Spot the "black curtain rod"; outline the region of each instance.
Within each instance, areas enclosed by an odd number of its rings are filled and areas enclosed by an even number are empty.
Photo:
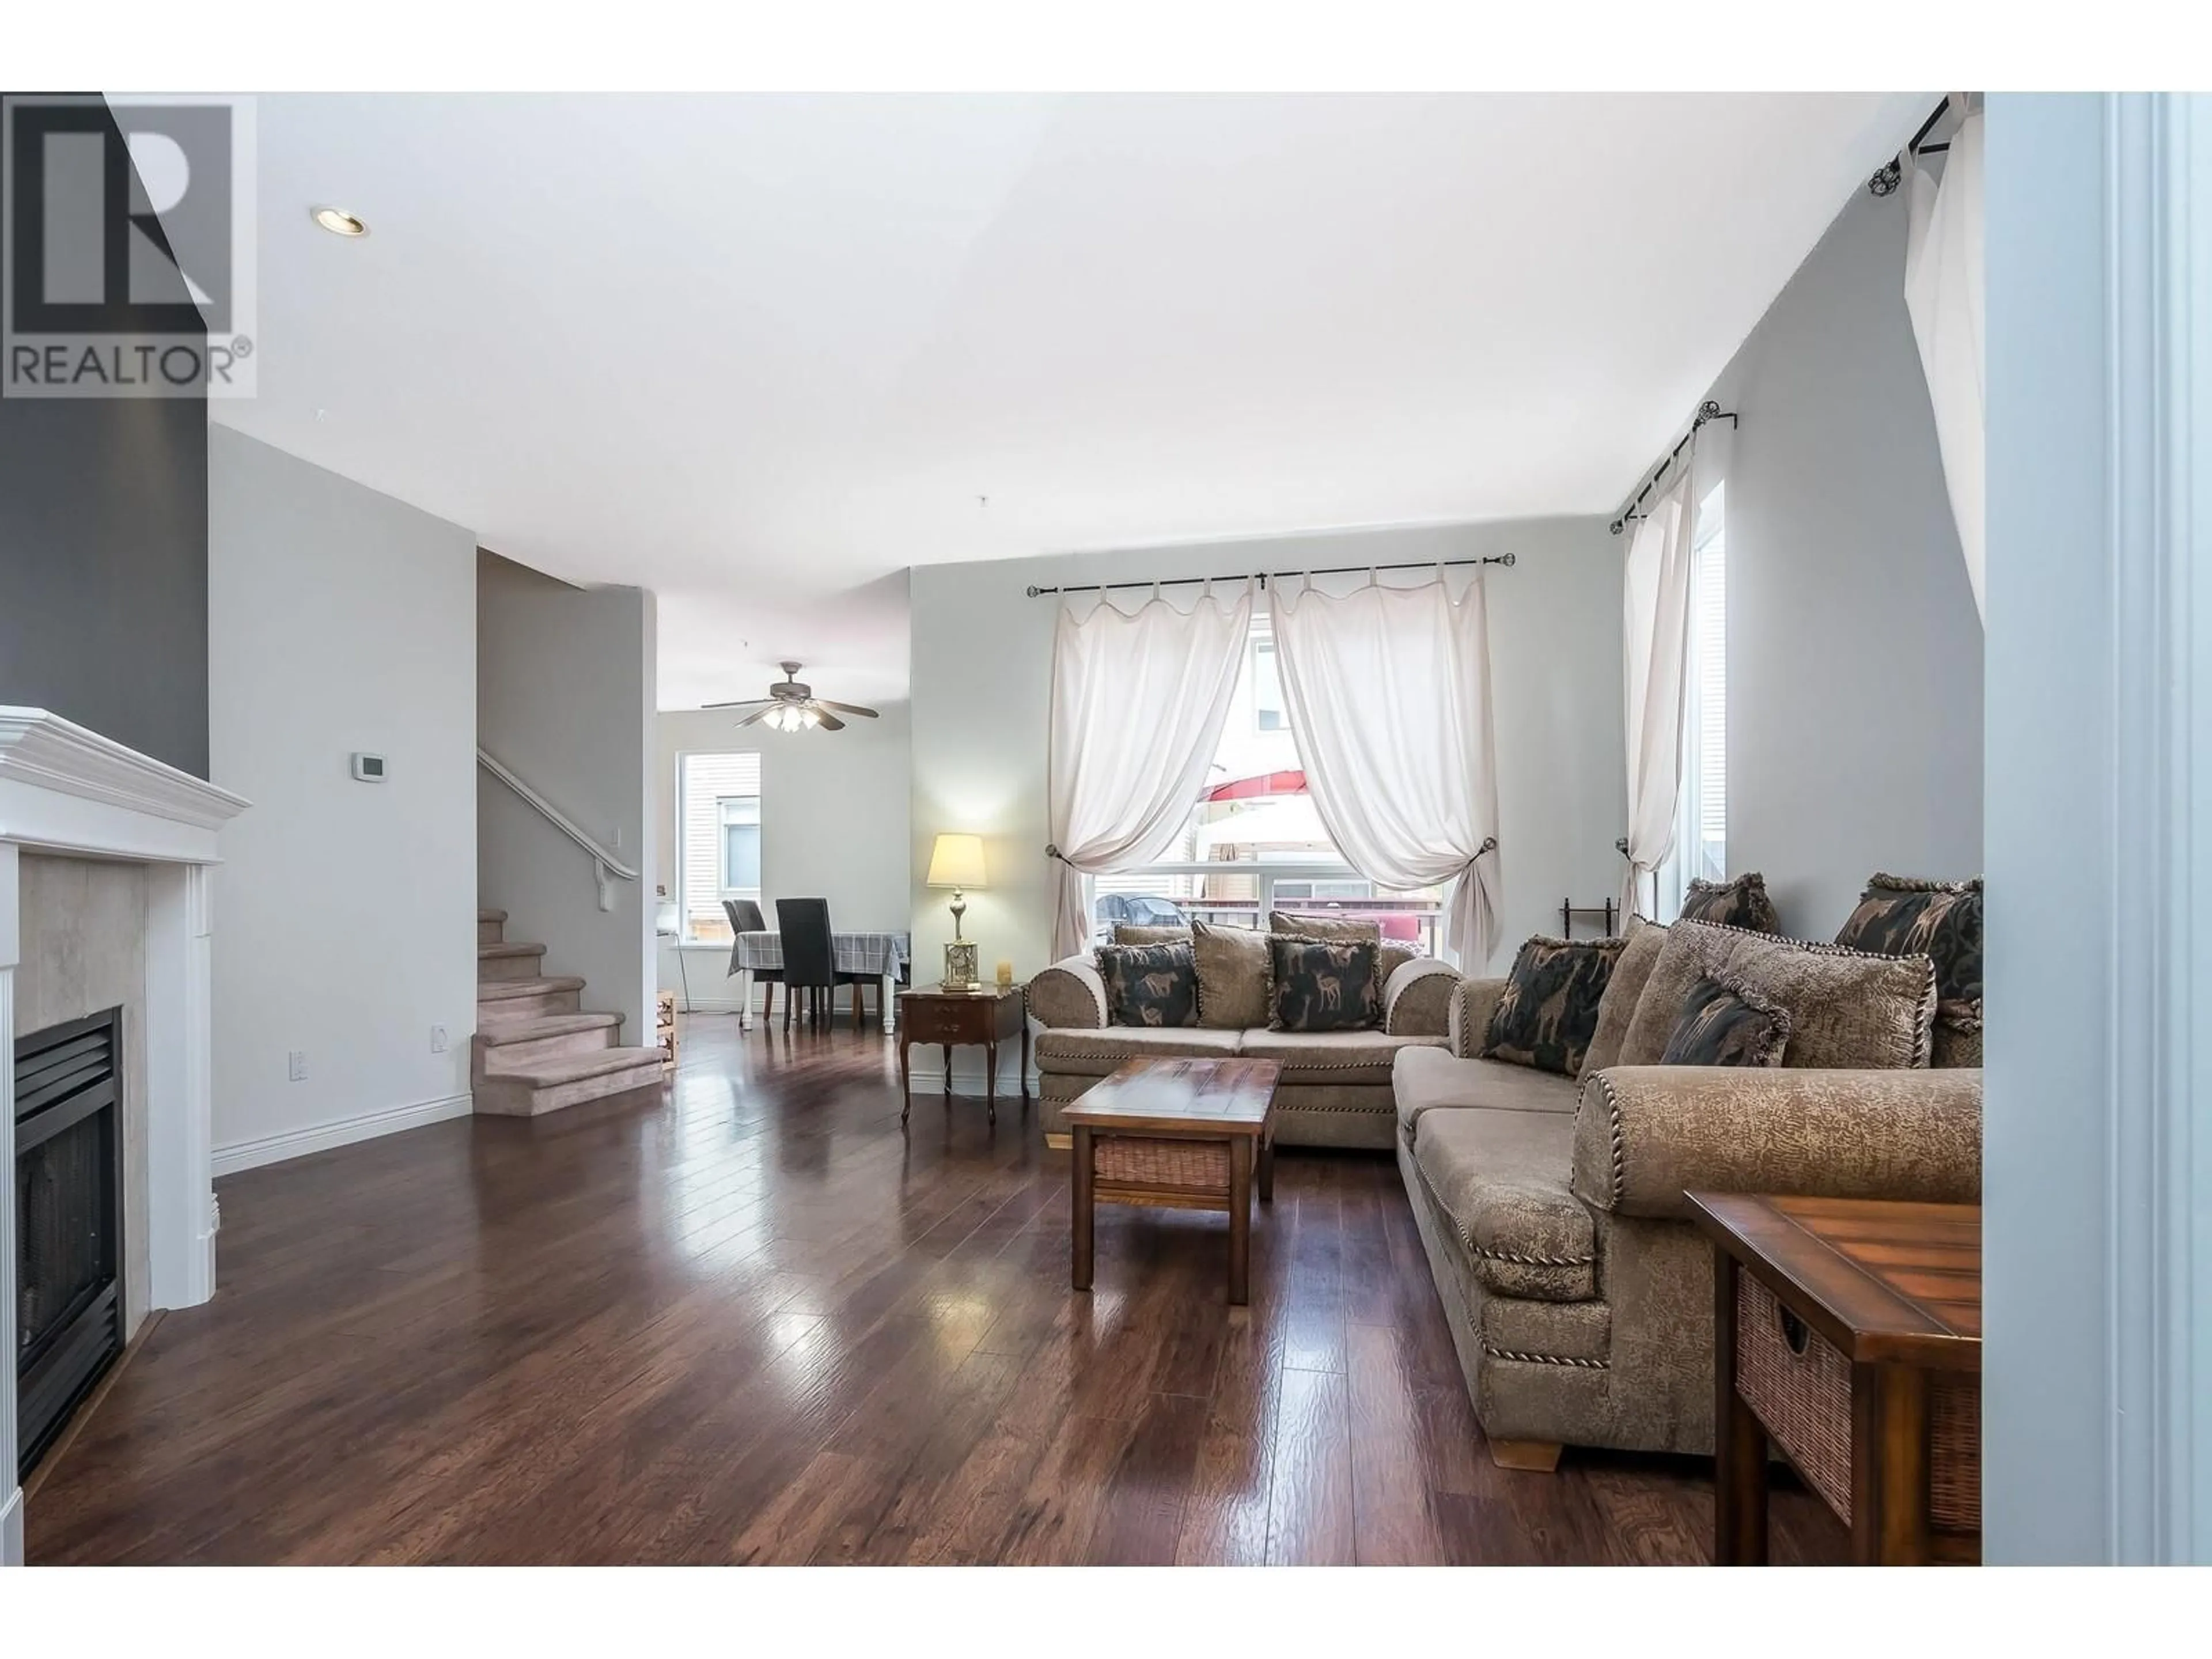
[[[1048,587],[1031,585],[1025,589],[1029,598],[1043,596],[1218,582],[1257,581],[1264,587],[1269,580],[1323,575],[1487,565],[1515,566],[1516,555],[1510,553],[1502,556],[1305,569],[1272,573],[1242,573],[1199,577],[1162,579],[1158,580],[1133,580]]]
[[[1948,142],[1929,145],[1923,143],[1928,135],[1952,108],[1951,96],[1948,94],[1921,125],[1904,148],[1904,155],[1914,156],[1947,153],[1950,146]],[[1869,181],[1869,192],[1878,198],[1889,196],[1899,188],[1902,179],[1902,161],[1893,160],[1876,173]]]
[[[1636,511],[1702,426],[1713,421],[1726,420],[1733,428],[1741,425],[1736,412],[1723,410],[1717,401],[1709,399],[1701,404],[1689,428],[1656,468],[1652,475],[1610,526],[1611,534],[1620,535],[1626,524],[1640,515]]]

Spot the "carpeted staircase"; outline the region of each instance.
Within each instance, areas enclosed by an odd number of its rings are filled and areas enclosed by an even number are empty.
[[[479,969],[477,1030],[472,1042],[471,1079],[476,1113],[532,1116],[635,1090],[660,1088],[662,1054],[658,1048],[617,1047],[622,1015],[581,1012],[582,978],[543,975],[544,945],[505,941],[506,911],[480,908],[477,917]]]

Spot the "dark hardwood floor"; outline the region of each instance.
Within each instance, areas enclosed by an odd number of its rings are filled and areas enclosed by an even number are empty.
[[[1394,1166],[1383,1155],[1282,1154],[1275,1202],[1255,1224],[1251,1306],[1224,1305],[1225,1218],[1164,1211],[1101,1211],[1095,1292],[1069,1291],[1066,1155],[1045,1152],[1035,1116],[918,1098],[910,1136],[900,1133],[894,1048],[878,1034],[740,1034],[729,1017],[687,1019],[682,1069],[670,1089],[532,1120],[464,1119],[225,1179],[217,1298],[166,1317],[29,1501],[27,1547],[34,1562],[1614,1563],[1704,1561],[1712,1526],[1710,1462],[1570,1451],[1556,1476],[1499,1472],[1484,1451]],[[1775,1494],[1777,1561],[1841,1559],[1846,1540],[1800,1487]]]

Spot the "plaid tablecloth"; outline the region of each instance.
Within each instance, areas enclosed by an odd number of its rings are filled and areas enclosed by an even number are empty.
[[[898,975],[910,958],[910,934],[905,932],[836,933],[832,933],[833,963],[836,971],[875,976]],[[736,936],[728,971],[732,975],[741,969],[773,970],[783,968],[783,956],[780,933],[772,931],[740,933]]]

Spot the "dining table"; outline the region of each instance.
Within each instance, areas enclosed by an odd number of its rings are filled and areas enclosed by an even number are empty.
[[[833,967],[836,973],[874,976],[879,980],[882,1027],[887,1036],[895,1032],[897,985],[905,978],[911,959],[910,933],[903,930],[883,932],[834,932],[831,936]],[[763,971],[780,971],[784,966],[781,934],[774,930],[741,932],[735,935],[728,972],[738,979],[738,999],[741,1031],[752,1030],[754,976]]]

